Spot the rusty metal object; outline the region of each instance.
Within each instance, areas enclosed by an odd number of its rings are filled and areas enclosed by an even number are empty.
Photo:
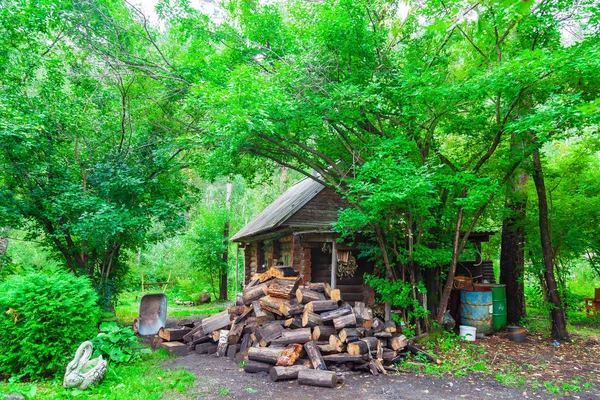
[[[138,321],[138,331],[140,335],[156,335],[160,329],[166,325],[167,305],[167,298],[165,294],[159,293],[161,294],[146,294],[141,298]]]

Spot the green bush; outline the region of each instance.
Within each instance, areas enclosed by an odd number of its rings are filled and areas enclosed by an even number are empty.
[[[0,337],[0,374],[10,375],[16,377],[40,377],[62,372],[68,361],[73,355],[79,344],[96,336],[100,313],[97,295],[87,278],[75,276],[66,272],[56,271],[49,275],[38,272],[12,276],[0,285]]]
[[[115,322],[103,322],[100,326],[101,333],[92,340],[94,347],[94,351],[93,358],[101,355],[106,359],[118,363],[127,363],[131,361],[135,361],[141,359],[141,355],[151,353],[150,349],[140,344],[136,335],[130,327],[124,327],[120,328]]]

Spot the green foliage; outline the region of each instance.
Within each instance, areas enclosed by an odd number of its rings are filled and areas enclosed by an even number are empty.
[[[372,275],[365,274],[364,278],[366,283],[373,288],[380,297],[380,302],[388,302],[394,307],[407,309],[410,317],[414,317],[421,318],[429,314],[428,310],[425,310],[419,302],[413,295],[413,289],[420,293],[426,293],[425,285],[421,281],[414,287],[409,283],[400,280],[394,281]]]
[[[77,277],[67,272],[55,271],[50,274],[35,272],[10,277],[0,285],[0,290],[3,294],[0,298],[0,328],[4,334],[0,336],[0,373],[20,377],[39,377],[61,372],[79,344],[95,336],[100,313],[97,302],[98,298],[86,277]]]
[[[100,334],[92,340],[94,347],[94,357],[101,355],[106,359],[116,363],[126,363],[140,360],[142,355],[152,351],[139,343],[138,338],[133,330],[129,327],[119,327],[115,322],[104,322],[99,326]]]

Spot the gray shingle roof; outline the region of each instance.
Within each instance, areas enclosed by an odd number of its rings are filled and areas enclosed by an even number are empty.
[[[324,189],[324,186],[309,178],[305,178],[294,185],[266,208],[256,217],[233,236],[230,241],[245,241],[244,239],[267,231],[280,226],[295,213]]]

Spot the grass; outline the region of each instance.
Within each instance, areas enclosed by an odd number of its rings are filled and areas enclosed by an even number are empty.
[[[127,365],[119,365],[109,364],[106,377],[98,386],[86,391],[62,388],[62,377],[60,376],[50,381],[45,381],[24,383],[0,382],[0,394],[17,393],[21,394],[27,399],[70,399],[74,398],[91,399],[109,399],[156,400],[170,396],[175,397],[184,393],[192,386],[195,378],[193,374],[181,369],[167,371],[160,368],[160,363],[169,357],[165,350],[160,351],[146,356],[140,361]]]
[[[167,317],[184,318],[199,315],[214,314],[220,312],[230,305],[231,302],[216,301],[206,304],[194,306],[188,306],[178,305],[169,298],[169,294],[167,293],[168,304],[167,307]],[[135,292],[124,293],[119,297],[119,301],[116,307],[116,311],[118,322],[123,326],[131,326],[134,319],[138,317],[140,301],[142,294]]]

